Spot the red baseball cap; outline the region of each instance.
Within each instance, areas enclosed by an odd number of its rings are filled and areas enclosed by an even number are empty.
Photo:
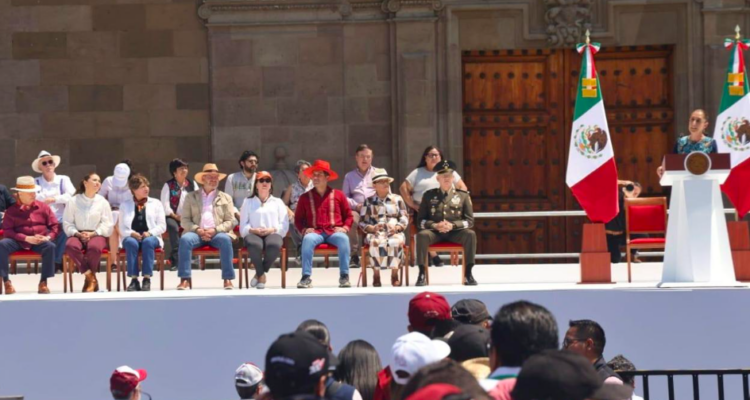
[[[436,321],[449,320],[452,318],[450,305],[442,295],[430,292],[424,292],[417,295],[410,300],[408,314],[409,323],[415,329],[419,331],[430,331],[434,326]]]
[[[147,378],[147,371],[143,369],[136,370],[128,366],[121,366],[114,371],[110,379],[110,390],[114,397],[119,398],[127,398],[138,385],[139,383]]]
[[[462,393],[462,390],[456,386],[444,383],[435,383],[424,387],[418,390],[405,399],[408,400],[440,400],[449,395]]]

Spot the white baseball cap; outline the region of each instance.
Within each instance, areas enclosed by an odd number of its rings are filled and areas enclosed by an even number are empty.
[[[131,171],[129,166],[124,163],[120,163],[115,166],[113,177],[113,181],[112,182],[114,186],[119,188],[127,186],[127,181]]]
[[[254,364],[250,363],[244,363],[235,371],[235,382],[236,386],[241,387],[251,387],[257,385],[263,378],[263,371],[259,367]]]
[[[392,348],[392,355],[390,367],[393,372],[393,378],[395,382],[402,385],[406,384],[409,380],[418,370],[426,365],[437,362],[447,357],[450,353],[450,348],[448,344],[443,341],[437,340],[431,340],[424,334],[417,332],[412,332],[398,338]]]

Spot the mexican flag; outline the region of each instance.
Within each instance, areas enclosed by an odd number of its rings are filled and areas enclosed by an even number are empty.
[[[616,217],[619,212],[617,173],[613,149],[593,55],[597,53],[600,47],[599,43],[590,43],[578,44],[577,49],[583,56],[581,71],[576,99],[566,178],[566,182],[591,221],[605,223]]]
[[[747,50],[750,41],[739,39],[739,32],[737,39],[725,39],[725,47],[731,51],[727,75],[725,82],[714,134],[719,153],[729,153],[731,157],[731,171],[729,176],[722,186],[722,190],[732,202],[741,218],[750,211],[750,94],[742,51]]]

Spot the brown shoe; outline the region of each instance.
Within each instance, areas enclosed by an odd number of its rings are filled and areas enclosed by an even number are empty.
[[[93,281],[93,292],[98,292],[99,290],[99,284],[95,273],[92,273]]]
[[[88,272],[84,274],[85,280],[84,285],[82,289],[82,293],[87,293],[94,292],[94,285],[95,277],[93,273],[89,272]]]
[[[380,273],[378,269],[374,269],[373,283],[373,287],[381,287],[382,285],[380,275]]]
[[[47,282],[45,281],[43,281],[39,283],[38,288],[38,294],[50,294],[50,290],[48,289]]]
[[[9,280],[5,280],[4,285],[4,290],[6,295],[9,295],[17,293],[16,292],[15,288],[13,286],[11,281]]]
[[[178,284],[177,290],[185,290],[190,288],[190,280],[188,279],[182,279],[182,280],[179,285]]]
[[[401,282],[400,282],[397,269],[394,269],[391,275],[391,282],[393,287],[399,287],[401,286]]]
[[[233,285],[231,280],[226,280],[225,278],[223,286],[224,290],[233,290]]]

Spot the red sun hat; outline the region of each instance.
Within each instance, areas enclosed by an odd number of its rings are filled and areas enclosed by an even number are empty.
[[[316,160],[312,165],[312,166],[304,170],[305,175],[312,179],[313,173],[317,171],[321,171],[325,172],[329,174],[329,181],[332,181],[338,179],[338,174],[331,169],[329,162],[322,160]]]
[[[118,398],[127,398],[138,385],[142,381],[146,379],[147,375],[147,371],[143,369],[136,370],[128,366],[121,366],[114,371],[110,379],[110,392]]]

